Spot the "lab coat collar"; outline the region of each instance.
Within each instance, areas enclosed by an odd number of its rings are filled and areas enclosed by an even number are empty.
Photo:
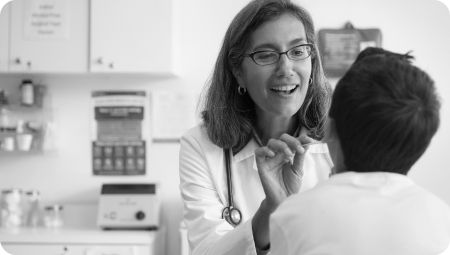
[[[235,162],[239,162],[248,158],[255,155],[254,154],[255,150],[261,146],[256,142],[256,141],[253,137],[238,153],[234,155]]]
[[[253,156],[254,158],[254,153],[256,149],[262,146],[261,141],[256,133],[257,132],[253,132],[253,137],[239,152],[234,155],[234,158],[235,162],[239,162]],[[295,138],[301,135],[306,135],[307,133],[307,129],[302,127],[302,128],[297,129],[294,134]],[[254,165],[255,169],[257,168]]]

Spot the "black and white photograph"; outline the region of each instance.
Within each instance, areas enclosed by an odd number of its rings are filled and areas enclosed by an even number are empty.
[[[450,255],[450,168],[448,164],[450,137],[450,0],[32,0],[0,0],[0,255],[405,255]]]

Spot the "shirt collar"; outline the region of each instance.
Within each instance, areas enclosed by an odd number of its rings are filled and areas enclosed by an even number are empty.
[[[350,184],[354,186],[359,186],[369,188],[378,188],[387,185],[394,185],[400,186],[405,185],[409,185],[413,184],[413,181],[405,175],[396,173],[388,172],[360,172],[346,171],[348,172],[343,172],[332,175],[330,178],[333,182],[340,184]]]

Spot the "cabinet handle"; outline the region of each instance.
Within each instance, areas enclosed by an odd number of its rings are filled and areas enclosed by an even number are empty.
[[[64,246],[63,248],[63,252],[60,254],[63,255],[68,254],[68,250],[67,246]]]
[[[102,65],[103,63],[103,57],[102,59],[101,57],[97,59],[96,62],[98,64]]]
[[[21,64],[21,59],[19,58],[15,58],[14,61],[15,64]]]
[[[31,68],[32,64],[32,62],[31,61],[27,61],[27,67],[30,68]]]
[[[111,69],[114,69],[114,64],[112,61],[109,65],[110,70]]]

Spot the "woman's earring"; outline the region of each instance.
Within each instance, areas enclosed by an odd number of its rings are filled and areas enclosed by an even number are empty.
[[[242,87],[239,85],[238,88],[238,94],[242,96],[243,95],[247,92],[246,88]]]
[[[311,85],[313,81],[313,77],[311,74],[309,81],[309,85]]]

